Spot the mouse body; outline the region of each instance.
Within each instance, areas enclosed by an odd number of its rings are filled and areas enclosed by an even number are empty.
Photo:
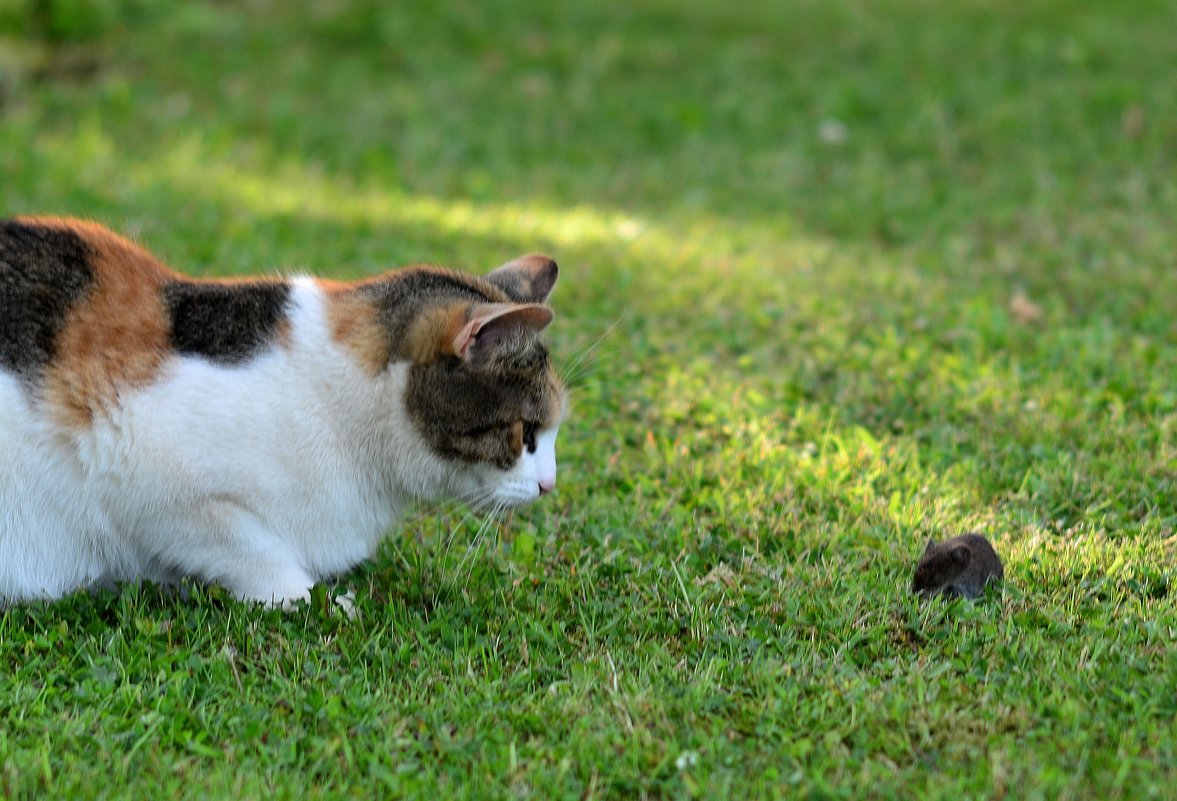
[[[984,536],[974,533],[969,533],[937,543],[930,538],[915,570],[911,591],[927,596],[940,595],[948,597],[956,596],[973,599],[981,595],[988,582],[1002,580],[1004,572],[1001,561],[993,547]]]

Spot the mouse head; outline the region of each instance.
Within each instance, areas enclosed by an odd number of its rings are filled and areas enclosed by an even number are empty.
[[[939,545],[930,537],[915,571],[912,587],[913,592],[922,593],[936,592],[952,582],[964,572],[971,562],[972,554],[969,548],[961,542],[950,546]]]

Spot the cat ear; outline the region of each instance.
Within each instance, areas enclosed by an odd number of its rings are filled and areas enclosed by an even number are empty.
[[[934,540],[930,537],[927,542],[924,553],[926,554],[932,551],[936,544]]]
[[[503,291],[513,300],[520,303],[545,303],[557,280],[559,270],[556,262],[549,257],[537,254],[532,254],[518,258],[503,265],[486,275],[485,279]]]
[[[452,341],[452,352],[457,356],[468,361],[490,351],[504,339],[518,332],[532,333],[541,331],[553,320],[554,314],[550,308],[536,304],[480,304],[472,308],[469,320],[459,329]]]
[[[954,563],[960,567],[967,567],[971,560],[972,552],[967,546],[962,544],[955,547],[950,551],[950,557]]]

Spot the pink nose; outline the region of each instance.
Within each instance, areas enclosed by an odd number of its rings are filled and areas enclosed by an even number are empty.
[[[546,479],[539,481],[539,491],[541,496],[550,492],[554,489],[555,483],[554,479]]]

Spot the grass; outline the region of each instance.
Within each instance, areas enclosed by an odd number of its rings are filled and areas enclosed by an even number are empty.
[[[559,491],[488,537],[456,510],[427,511],[393,533],[378,558],[345,580],[357,593],[358,621],[332,614],[325,594],[295,614],[265,611],[197,587],[187,601],[144,586],[0,612],[0,797],[857,798],[1177,798],[1177,778],[1177,355],[1176,6],[1163,2],[695,2],[463,2],[164,3],[153,0],[6,0],[0,7],[0,210],[90,215],[138,237],[180,269],[226,275],[289,267],[349,278],[420,259],[484,270],[522,251],[549,250],[564,266],[551,345],[565,364],[586,353],[562,436]],[[1006,584],[977,604],[914,602],[906,587],[924,538],[984,529],[1006,561]]]

